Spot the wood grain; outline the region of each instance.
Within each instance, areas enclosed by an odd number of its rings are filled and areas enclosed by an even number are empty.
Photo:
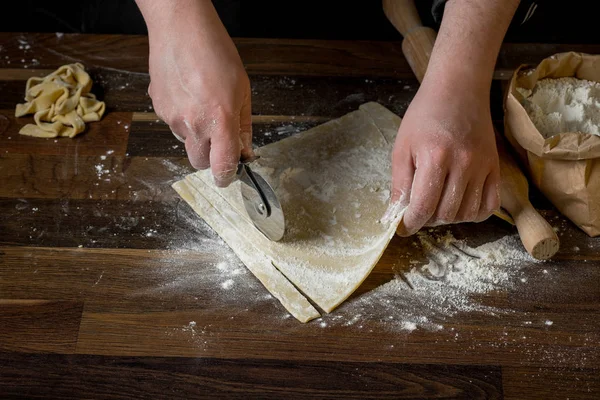
[[[249,73],[255,75],[291,75],[384,77],[400,79],[412,78],[412,70],[402,55],[400,34],[396,42],[299,40],[289,39],[234,38],[234,42]],[[5,46],[3,54],[9,58],[0,59],[0,68],[17,68],[25,66],[38,69],[52,69],[64,63],[81,62],[116,72],[147,74],[148,54],[148,37],[135,35],[102,35],[68,34],[60,36],[44,33],[0,33],[0,41]],[[517,44],[506,43],[502,46],[497,63],[497,70],[511,70],[523,63],[534,63],[557,52],[572,51],[600,53],[600,45],[556,44],[551,43]],[[31,48],[27,50],[19,49],[19,39],[28,43]]]
[[[306,117],[319,117],[336,118],[354,110],[361,104],[371,101],[377,101],[402,117],[418,87],[418,82],[412,77],[404,79],[344,77],[306,77],[294,75],[278,76],[251,76],[252,94],[252,112],[260,125],[263,116],[273,115],[278,116],[295,116],[300,123]],[[89,72],[94,84],[92,91],[108,104],[109,110],[128,111],[140,114],[149,113],[148,118],[154,117],[151,100],[146,93],[150,78],[141,78],[137,75],[129,77],[123,73],[111,71],[99,71],[92,67]],[[0,98],[0,108],[10,110],[7,114],[12,114],[15,104],[23,101],[25,82],[0,80],[0,89],[4,95]],[[502,104],[495,100],[492,104],[492,115],[495,120],[502,120]],[[502,94],[502,86],[500,81],[494,81],[490,92],[493,98],[500,99]],[[103,121],[94,124],[101,126],[109,125]],[[286,125],[288,121],[276,121]]]
[[[503,386],[505,399],[510,400],[543,399],[560,399],[581,400],[596,399],[600,398],[600,383],[598,379],[598,370],[590,369],[546,368],[531,368],[523,367],[511,368],[507,367],[502,369]]]
[[[184,207],[185,202],[174,198],[174,193],[168,192],[168,196],[173,197],[173,202],[134,200],[124,201],[114,200],[88,200],[17,198],[12,199],[0,198],[0,210],[4,213],[0,231],[0,244],[11,245],[70,247],[117,248],[121,247],[151,249],[166,249],[182,242],[212,234],[212,230],[188,207]]]
[[[260,124],[280,122],[297,122],[301,123],[305,122],[312,123],[321,123],[329,121],[332,118],[320,116],[307,116],[285,115],[253,115],[252,120],[253,124]],[[142,113],[133,113],[132,121],[137,122],[137,121],[146,122],[154,122],[165,125],[165,123],[159,120],[157,114],[153,112],[146,112]]]
[[[78,302],[59,300],[46,300],[37,298],[31,299],[6,299],[0,298],[0,351],[29,352],[45,352],[70,353],[75,350],[78,332],[83,306],[83,302]],[[5,373],[2,367],[0,368],[1,375]],[[0,294],[4,297],[5,293],[0,290]]]
[[[116,155],[108,150],[103,155],[68,157],[56,155],[9,154],[3,157],[0,172],[3,176],[3,184],[0,188],[0,196],[6,198],[46,198],[108,200],[114,199],[135,200],[172,200],[176,195],[169,185],[182,175],[193,171],[186,157],[124,157]]]
[[[138,398],[140,394],[155,399],[223,398],[298,399],[314,398],[327,399],[341,398],[360,399],[502,399],[500,369],[493,367],[482,368],[474,366],[455,367],[420,365],[309,362],[299,366],[292,363],[246,359],[233,361],[211,359],[147,357],[143,358],[46,355],[28,355],[0,353],[0,361],[6,366],[5,371],[12,379],[0,382],[4,394],[13,398],[50,398],[73,399],[88,398],[121,399]],[[135,381],[143,390],[131,385]]]
[[[69,138],[43,139],[20,135],[19,131],[24,125],[34,123],[32,115],[15,119],[14,110],[0,110],[0,118],[5,118],[6,124],[5,128],[0,130],[0,156],[13,155],[17,154],[22,155],[34,154],[39,155],[51,155],[63,157],[68,156],[97,156],[106,155],[109,151],[116,156],[124,156],[126,151],[128,138],[128,131],[131,124],[131,113],[115,112],[109,112],[101,122],[86,123],[86,130],[76,141]]]

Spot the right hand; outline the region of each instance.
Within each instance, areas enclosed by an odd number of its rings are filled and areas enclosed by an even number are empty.
[[[150,52],[150,74],[151,82],[148,91],[157,115],[170,126],[173,133],[184,143],[190,163],[196,169],[211,169],[216,186],[226,187],[234,180],[238,162],[253,157],[251,123],[251,92],[249,79],[235,46],[222,24],[211,2],[198,2],[202,10],[171,11],[173,19],[172,23],[149,24]]]

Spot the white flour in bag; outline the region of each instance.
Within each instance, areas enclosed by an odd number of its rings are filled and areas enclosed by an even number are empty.
[[[600,83],[569,77],[554,79],[540,79],[532,90],[517,87],[517,91],[524,97],[522,104],[539,132],[546,138],[562,133],[571,132],[587,133],[600,136]]]

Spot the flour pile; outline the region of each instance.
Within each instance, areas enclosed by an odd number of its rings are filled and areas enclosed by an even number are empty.
[[[490,315],[500,314],[505,311],[485,304],[485,294],[496,290],[507,291],[520,279],[520,271],[529,265],[540,262],[534,259],[525,251],[516,235],[507,236],[495,241],[473,248],[456,239],[450,234],[437,237],[422,232],[418,238],[427,261],[408,260],[396,270],[397,278],[347,303],[334,313],[323,318],[331,325],[335,324],[362,327],[370,322],[384,322],[387,328],[394,330],[411,331],[416,329],[441,330],[448,318],[460,313],[480,312]]]
[[[571,132],[600,135],[600,83],[569,77],[556,79],[542,79],[537,82],[533,90],[517,88],[518,92],[525,97],[522,104],[539,132],[546,138],[562,133]]]

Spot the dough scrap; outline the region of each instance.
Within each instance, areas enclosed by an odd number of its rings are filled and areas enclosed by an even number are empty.
[[[33,113],[35,124],[27,124],[18,132],[23,135],[46,138],[65,137],[74,137],[85,130],[85,122],[100,121],[105,111],[105,103],[97,100],[94,94],[90,93],[92,82],[83,65],[79,63],[75,63],[62,66],[52,73],[43,78],[37,77],[29,78],[26,85],[25,103],[16,105],[15,117],[21,117]]]
[[[197,171],[172,186],[224,240],[248,268],[294,317],[303,323],[319,317],[320,313],[316,307],[328,313],[332,311],[353,293],[373,269],[393,236],[404,212],[398,208],[389,222],[381,220],[389,206],[391,174],[391,151],[401,118],[377,103],[365,103],[357,110],[302,133],[262,147],[256,151],[260,158],[252,164],[253,170],[259,173],[272,185],[281,202],[286,220],[286,234],[280,242],[272,242],[255,228],[246,213],[240,194],[239,181],[224,189],[215,187],[210,171]]]

